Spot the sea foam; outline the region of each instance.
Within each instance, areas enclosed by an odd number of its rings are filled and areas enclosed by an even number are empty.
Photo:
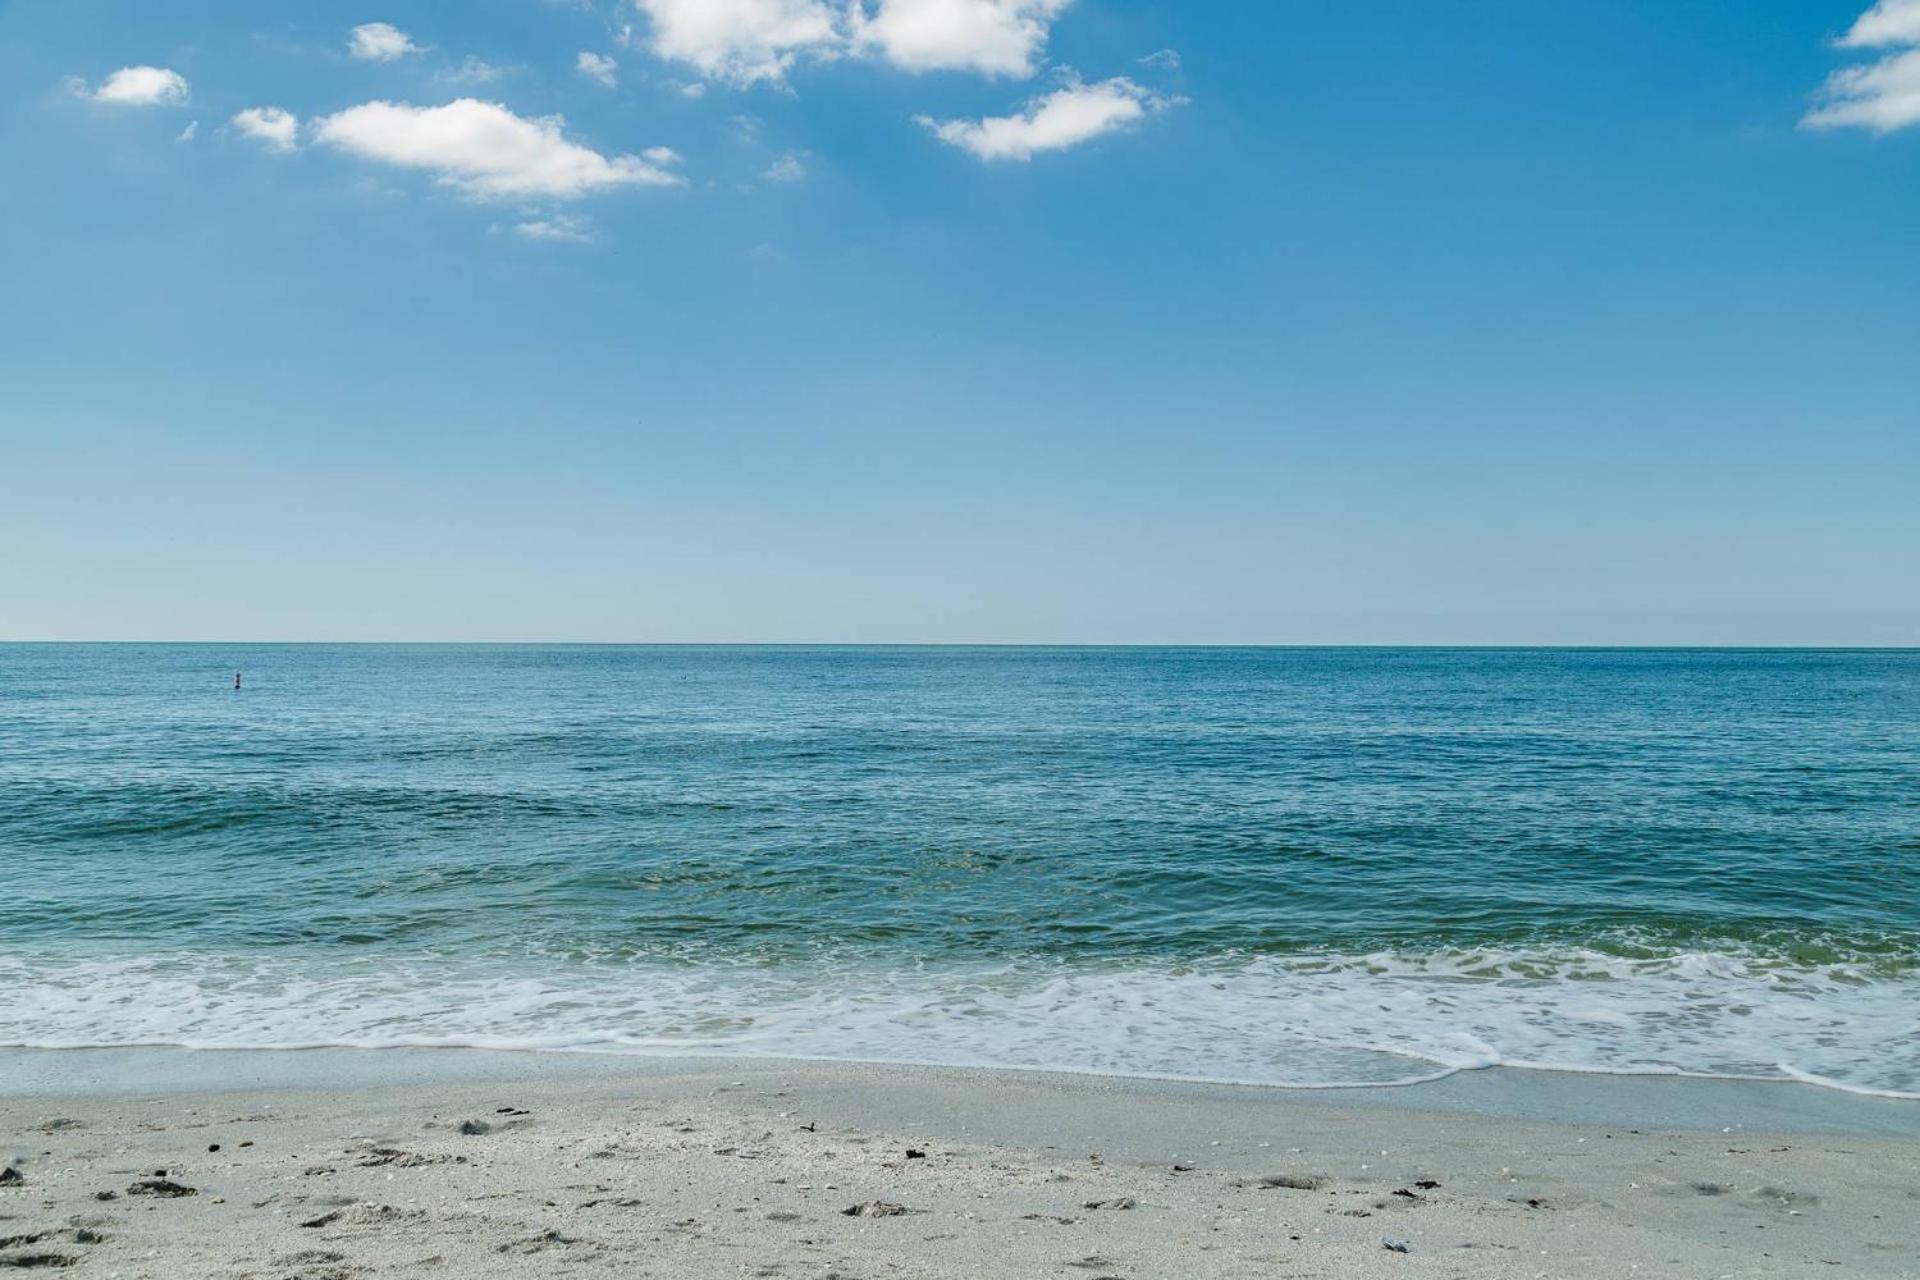
[[[1777,1079],[1884,1096],[1920,1097],[1920,976],[1849,964],[1803,965],[1756,955],[1694,952],[1633,959],[1586,949],[1242,957],[1206,963],[885,965],[858,958],[803,964],[414,960],[256,955],[10,956],[0,960],[0,1043],[23,1047],[174,1045],[207,1049],[442,1046],[628,1054],[765,1056],[1066,1071],[1297,1087],[1406,1085],[1484,1067]]]

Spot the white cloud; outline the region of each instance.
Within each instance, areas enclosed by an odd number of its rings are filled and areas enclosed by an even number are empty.
[[[800,55],[834,56],[843,41],[835,10],[821,0],[635,0],[651,21],[648,48],[659,57],[691,64],[705,76],[742,85],[781,80]]]
[[[286,110],[276,107],[256,107],[242,110],[232,117],[231,123],[240,133],[261,143],[270,150],[285,153],[295,149],[299,125],[298,118]]]
[[[1179,71],[1183,65],[1181,56],[1178,51],[1171,48],[1164,48],[1137,60],[1138,64],[1168,71]]]
[[[1122,76],[1091,84],[1073,84],[1028,102],[1019,115],[981,119],[938,121],[924,115],[915,118],[942,141],[965,150],[983,160],[1028,160],[1036,153],[1065,149],[1108,133],[1131,127],[1149,114],[1178,104],[1179,100],[1156,94]]]
[[[197,136],[199,121],[195,120],[188,123],[176,136],[176,142],[187,143],[194,141]]]
[[[793,183],[801,181],[806,177],[805,153],[789,149],[764,171],[763,176],[766,180],[779,183]]]
[[[1880,0],[1861,16],[1837,43],[1844,47],[1883,47],[1891,45],[1920,45],[1920,0]]]
[[[617,87],[619,76],[619,65],[612,57],[582,50],[578,55],[576,66],[580,73],[609,88]]]
[[[542,196],[569,199],[624,185],[680,186],[685,180],[664,167],[662,148],[637,155],[606,156],[565,137],[562,117],[522,118],[501,105],[467,98],[431,109],[384,101],[369,102],[314,121],[314,139],[365,159],[434,172],[442,183],[477,198]]]
[[[1871,65],[1847,68],[1834,72],[1817,95],[1818,104],[1803,119],[1803,124],[1811,128],[1862,127],[1884,133],[1920,123],[1920,48],[1882,58]]]
[[[348,48],[351,56],[357,59],[384,62],[394,61],[410,54],[421,52],[421,47],[415,44],[408,34],[385,22],[361,24],[351,30]]]
[[[189,82],[178,73],[170,69],[142,65],[122,68],[112,73],[91,95],[94,101],[110,104],[132,106],[183,106],[190,97]]]
[[[1884,133],[1920,123],[1920,0],[1881,0],[1863,14],[1836,44],[1849,48],[1893,48],[1877,61],[1833,71],[1815,97],[1816,105],[1803,117],[1802,124],[1810,128],[1860,127]]]
[[[869,16],[864,0],[852,10],[855,46],[862,51],[876,53],[894,65],[910,71],[969,70],[992,76],[1031,76],[1048,38],[1050,23],[1072,0],[879,0],[877,12]]]
[[[876,57],[909,71],[966,70],[993,76],[1030,76],[1038,69],[1053,21],[1073,0],[633,0],[650,21],[644,44],[657,56],[691,65],[707,78],[745,86],[764,81],[779,83],[800,59],[828,60],[844,56]],[[622,45],[636,42],[636,36],[622,31]]]
[[[584,244],[592,241],[591,225],[584,219],[567,215],[556,215],[550,218],[530,219],[516,224],[515,231],[524,238],[535,241]]]

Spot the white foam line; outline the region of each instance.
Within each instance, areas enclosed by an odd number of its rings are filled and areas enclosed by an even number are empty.
[[[0,1050],[65,1053],[110,1050],[174,1050],[198,1053],[299,1053],[337,1051],[377,1053],[401,1050],[492,1052],[665,1060],[784,1061],[859,1066],[1024,1073],[1300,1091],[1406,1088],[1439,1081],[1463,1072],[1485,1069],[1484,1065],[1448,1066],[1429,1074],[1388,1080],[1294,1082],[1079,1067],[898,1058],[878,1058],[695,1047],[684,1050],[546,1043],[528,1040],[434,1037],[402,1037],[393,1039],[239,1043],[157,1039],[104,1042],[60,1041],[0,1041]]]
[[[1876,1089],[1837,1081],[1798,1069],[1782,1062],[1777,1068],[1785,1075],[1796,1082],[1834,1090],[1852,1095],[1915,1101],[1920,1101],[1920,1092]]]
[[[1920,1092],[1879,1089],[1837,1081],[1781,1063],[1778,1076],[1694,1071],[1670,1067],[1614,1067],[1507,1060],[1452,1066],[1414,1077],[1369,1081],[1287,1081],[1045,1065],[946,1061],[905,1058],[880,1059],[816,1054],[691,1049],[686,1051],[542,1043],[526,1040],[436,1037],[403,1037],[383,1040],[235,1043],[153,1040],[108,1042],[0,1042],[0,1049],[46,1052],[151,1049],[214,1053],[346,1051],[376,1053],[398,1050],[463,1051],[646,1059],[669,1061],[696,1059],[749,1062],[787,1061],[837,1065],[1055,1075],[1300,1092],[1412,1088],[1472,1072],[1501,1069],[1577,1075],[1669,1078],[1773,1084],[1800,1084],[1858,1096],[1920,1102]]]

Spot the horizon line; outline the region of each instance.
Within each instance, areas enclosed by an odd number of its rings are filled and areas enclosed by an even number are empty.
[[[283,639],[46,639],[0,638],[0,647],[49,646],[356,647],[828,649],[1126,649],[1149,650],[1192,649],[1247,650],[1434,650],[1701,651],[1751,652],[1755,651],[1920,652],[1920,643],[1803,643],[1548,642],[1344,641],[1312,642],[1260,641],[836,641],[689,641],[426,639],[291,640]]]

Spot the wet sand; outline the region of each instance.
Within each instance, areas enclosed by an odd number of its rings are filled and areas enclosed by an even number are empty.
[[[1572,1078],[1527,1084],[1486,1074],[1383,1098],[1011,1073],[757,1061],[643,1062],[486,1054],[206,1054],[7,1054],[0,1094],[0,1146],[18,1177],[0,1186],[0,1266],[108,1277],[622,1276],[880,1279],[884,1277],[1577,1277],[1920,1276],[1920,1104],[1837,1098],[1806,1087]]]

